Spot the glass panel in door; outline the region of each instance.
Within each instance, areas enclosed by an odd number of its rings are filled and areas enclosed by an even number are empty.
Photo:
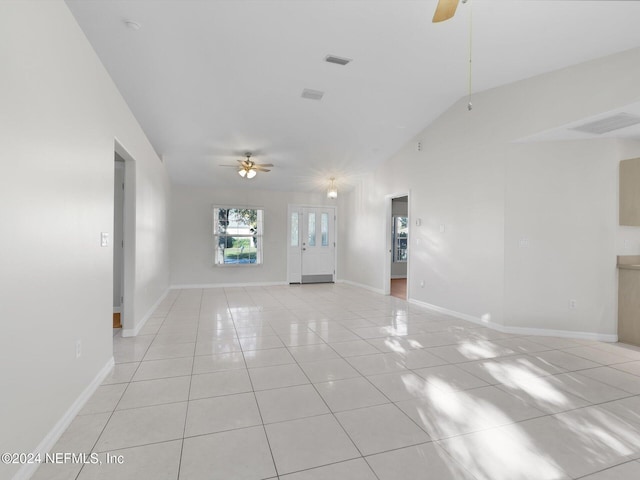
[[[308,213],[308,245],[312,247],[316,245],[316,217],[315,213]]]
[[[291,221],[290,242],[290,246],[297,247],[299,243],[299,229],[298,220],[299,216],[298,212],[293,212],[291,215]]]
[[[321,216],[321,245],[324,246],[328,246],[328,213],[322,213]]]

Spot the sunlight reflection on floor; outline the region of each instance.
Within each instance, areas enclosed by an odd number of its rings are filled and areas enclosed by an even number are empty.
[[[557,430],[551,434],[556,438],[546,438],[547,433],[529,429],[528,425],[535,426],[538,419],[517,423],[498,407],[474,395],[474,390],[461,391],[441,376],[426,376],[423,380],[407,375],[402,377],[405,389],[418,399],[402,405],[404,411],[413,418],[461,464],[478,479],[495,480],[532,480],[569,478],[614,465],[640,454],[640,431],[623,418],[596,407],[584,408],[541,418]],[[572,400],[546,372],[532,363],[520,358],[517,363],[486,362],[483,366],[494,379],[510,391],[522,394],[535,405],[550,406],[558,410],[572,407]],[[464,351],[472,356],[476,346],[472,345]]]
[[[504,365],[497,362],[491,362],[485,365],[488,372],[500,383],[512,389],[526,392],[531,397],[543,403],[549,403],[560,406],[566,405],[568,402],[566,395],[551,385],[545,378],[540,376],[542,372],[533,365],[523,360],[520,366],[508,364]]]
[[[500,351],[496,345],[484,340],[477,340],[475,341],[464,341],[459,344],[458,351],[466,357],[471,360],[495,357],[499,355]]]
[[[459,462],[477,478],[490,480],[543,479],[563,479],[565,475],[556,463],[545,452],[538,450],[524,432],[507,433],[498,429],[488,428],[492,425],[513,423],[506,414],[489,402],[475,398],[468,392],[455,390],[445,381],[436,377],[429,377],[423,382],[417,381],[412,377],[406,377],[405,387],[418,395],[425,394],[424,405],[418,408],[418,414],[422,425],[433,439],[451,439],[444,442],[444,446],[455,460]]]

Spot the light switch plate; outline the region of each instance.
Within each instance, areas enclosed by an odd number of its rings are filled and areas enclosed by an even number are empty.
[[[108,247],[109,245],[109,233],[107,232],[101,232],[101,247]]]

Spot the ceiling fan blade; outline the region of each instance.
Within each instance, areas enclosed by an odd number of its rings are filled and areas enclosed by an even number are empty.
[[[239,167],[236,165],[227,165],[219,164],[219,166],[224,167],[229,167],[237,169]]]
[[[265,167],[273,167],[274,165],[270,163],[266,163],[264,164],[255,164],[256,166]]]
[[[272,170],[265,168],[262,167],[264,166],[254,166],[254,170],[262,172],[269,172]]]
[[[449,19],[453,17],[456,11],[459,1],[460,0],[439,0],[432,22],[435,23],[441,22]]]

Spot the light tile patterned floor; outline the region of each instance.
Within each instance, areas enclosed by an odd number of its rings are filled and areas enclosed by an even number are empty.
[[[621,480],[640,479],[640,348],[561,338],[508,335],[416,307],[404,301],[345,285],[309,285],[255,288],[195,289],[172,291],[136,338],[114,337],[115,368],[61,438],[52,451],[122,455],[123,465],[42,465],[34,479],[258,480],[262,479],[305,480],[328,479],[363,480],[463,479],[488,480],[548,479]]]

